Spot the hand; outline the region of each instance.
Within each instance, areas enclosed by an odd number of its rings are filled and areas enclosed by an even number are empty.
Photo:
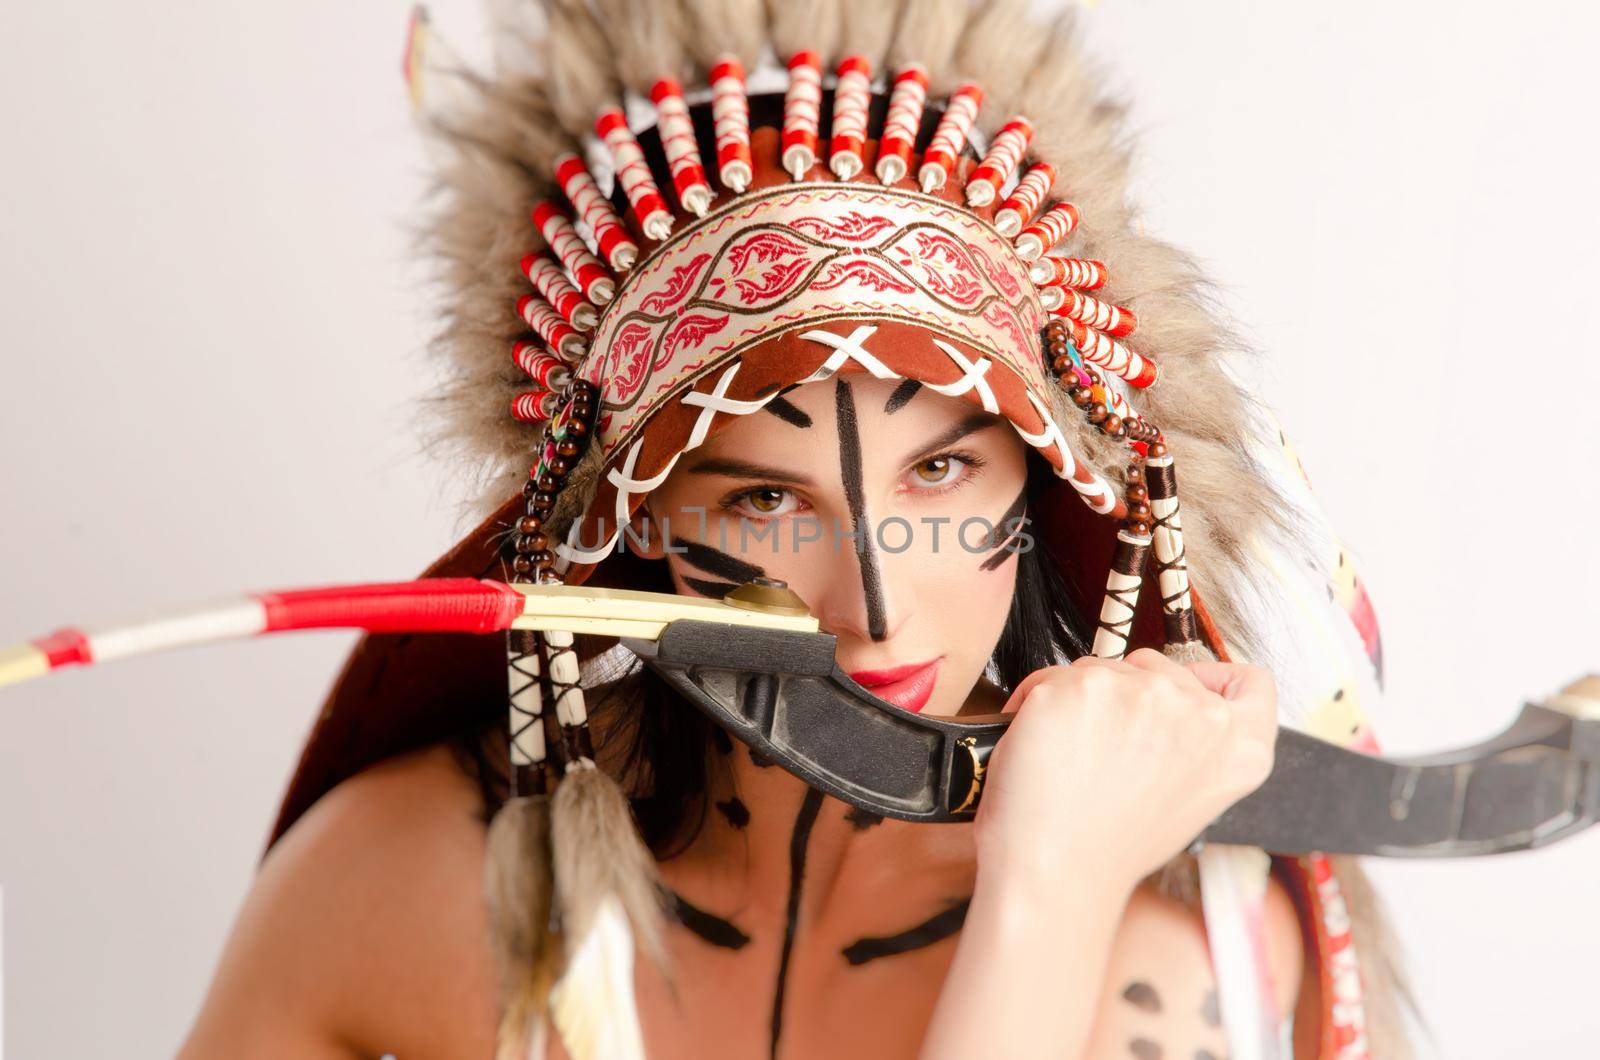
[[[1004,709],[1017,714],[991,756],[985,791],[976,820],[980,872],[1047,885],[1067,873],[1095,872],[1109,884],[1129,889],[1187,846],[1216,816],[1260,785],[1271,771],[1276,733],[1276,689],[1269,673],[1259,667],[1211,662],[1179,665],[1153,649],[1139,649],[1120,661],[1088,657],[1033,673],[1015,689]]]

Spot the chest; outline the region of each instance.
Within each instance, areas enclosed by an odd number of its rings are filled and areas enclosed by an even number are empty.
[[[963,909],[938,902],[932,909],[913,909],[866,935],[861,926],[798,917],[792,927],[785,916],[715,924],[702,921],[674,928],[671,979],[646,964],[636,969],[636,990],[643,1029],[653,1060],[699,1057],[759,1058],[768,1057],[887,1058],[915,1056],[952,958]]]

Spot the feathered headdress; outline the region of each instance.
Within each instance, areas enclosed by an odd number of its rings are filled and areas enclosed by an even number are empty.
[[[431,234],[447,294],[438,349],[451,365],[437,436],[483,475],[493,515],[434,570],[476,574],[502,560],[523,580],[600,580],[627,518],[684,453],[791,385],[849,370],[911,380],[1005,416],[1060,480],[1041,514],[1098,624],[1094,652],[1110,657],[1147,643],[1184,658],[1213,653],[1272,666],[1288,721],[1348,736],[1374,686],[1351,623],[1360,582],[1328,596],[1347,568],[1271,418],[1240,385],[1228,363],[1239,349],[1190,259],[1142,230],[1126,194],[1128,163],[1119,107],[1107,101],[1066,16],[1039,25],[1021,0],[676,0],[533,0],[495,5],[496,70],[468,71],[419,17],[405,59],[413,101],[437,151],[441,189]],[[626,799],[595,762],[572,635],[514,633],[509,655],[513,797],[492,827],[490,897],[507,987],[502,1043],[516,1053],[538,1039],[549,1017],[576,1055],[635,1055],[640,1043],[628,983],[635,937],[659,960],[652,862],[628,823]],[[1264,1020],[1251,911],[1264,883],[1265,856],[1216,849],[1201,857],[1202,888],[1226,1017],[1238,1055],[1274,1055],[1276,1020]],[[304,759],[279,830],[327,787],[392,745],[422,738],[427,723],[360,744],[344,720],[374,688],[359,678],[441,670],[437,652],[372,641],[353,660]],[[1367,1040],[1337,874],[1316,858],[1302,866],[1323,951],[1328,1055],[1362,1055]]]

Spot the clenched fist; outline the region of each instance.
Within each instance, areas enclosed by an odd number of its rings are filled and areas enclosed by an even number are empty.
[[[1033,673],[1017,687],[1004,709],[1016,715],[991,757],[984,795],[976,820],[980,870],[1043,881],[1089,870],[1128,890],[1183,849],[1218,815],[1260,785],[1271,771],[1276,733],[1276,689],[1268,672],[1256,666],[1215,662],[1181,665],[1150,649],[1139,649],[1120,661],[1088,657]]]

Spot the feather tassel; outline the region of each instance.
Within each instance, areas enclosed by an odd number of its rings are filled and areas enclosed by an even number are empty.
[[[556,891],[567,947],[567,966],[551,997],[552,1018],[574,1060],[623,1060],[644,1055],[633,990],[632,965],[634,945],[659,968],[667,965],[662,932],[663,910],[655,862],[635,828],[628,802],[617,784],[587,757],[572,761],[552,800],[553,852]]]
[[[486,893],[492,938],[501,975],[502,1003],[497,1060],[518,1060],[525,1057],[541,1057],[550,992],[555,979],[559,943],[550,930],[553,886],[551,871],[551,813],[549,796],[537,795],[511,798],[494,817],[487,834]]]

